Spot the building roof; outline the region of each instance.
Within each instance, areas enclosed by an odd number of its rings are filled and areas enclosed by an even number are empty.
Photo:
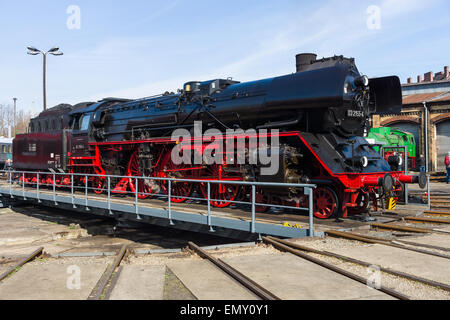
[[[421,104],[424,102],[444,102],[449,101],[450,103],[450,92],[448,91],[443,91],[445,92],[422,93],[418,94],[414,94],[406,96],[403,97],[403,105]]]
[[[0,139],[0,143],[5,144],[12,144],[13,139],[12,138],[8,138],[1,136]]]
[[[450,78],[448,78],[439,80],[435,79],[434,81],[424,81],[412,83],[408,83],[402,84],[402,87],[408,87],[421,86],[429,84],[443,84],[450,83]]]

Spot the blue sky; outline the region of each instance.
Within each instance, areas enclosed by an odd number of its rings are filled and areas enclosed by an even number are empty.
[[[109,96],[136,98],[177,90],[186,81],[230,77],[243,82],[295,72],[295,53],[314,52],[320,56],[343,55],[355,58],[361,72],[370,76],[399,75],[404,83],[408,77],[431,71],[437,72],[450,63],[450,2],[446,0],[381,0],[359,1],[239,0],[218,1],[192,0],[141,1],[71,0],[10,1],[0,0],[0,103],[10,103],[15,95],[19,100],[19,107],[39,112],[42,107],[42,57],[26,55],[26,46],[32,45],[44,51],[57,44],[66,55],[59,57],[49,56],[48,61],[48,106],[94,100]],[[79,6],[81,14],[81,29],[68,29],[66,23],[69,17],[66,9],[71,5]],[[370,29],[367,25],[368,15],[367,8],[372,5],[380,7],[380,29]]]

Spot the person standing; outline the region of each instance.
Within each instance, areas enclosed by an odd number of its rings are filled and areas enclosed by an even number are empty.
[[[421,154],[418,160],[418,164],[420,169],[420,172],[425,172],[426,170],[426,162],[425,158],[423,154]]]
[[[446,177],[446,183],[449,184],[450,180],[450,151],[447,156],[445,158],[445,163],[447,172]]]

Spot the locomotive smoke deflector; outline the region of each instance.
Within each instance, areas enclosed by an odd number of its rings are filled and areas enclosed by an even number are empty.
[[[390,77],[376,78],[370,79],[369,83],[370,89],[371,103],[375,108],[374,113],[381,114],[398,114],[401,112],[402,104],[402,94],[401,83],[399,78],[395,76]]]

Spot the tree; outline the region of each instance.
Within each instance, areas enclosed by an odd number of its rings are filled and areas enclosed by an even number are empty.
[[[15,136],[14,131],[14,108],[11,104],[4,105],[6,104],[0,104],[0,135],[7,137],[8,135],[8,128],[11,128],[11,134],[13,137]],[[30,111],[16,110],[16,134],[21,134],[26,133],[30,121],[35,115]]]

